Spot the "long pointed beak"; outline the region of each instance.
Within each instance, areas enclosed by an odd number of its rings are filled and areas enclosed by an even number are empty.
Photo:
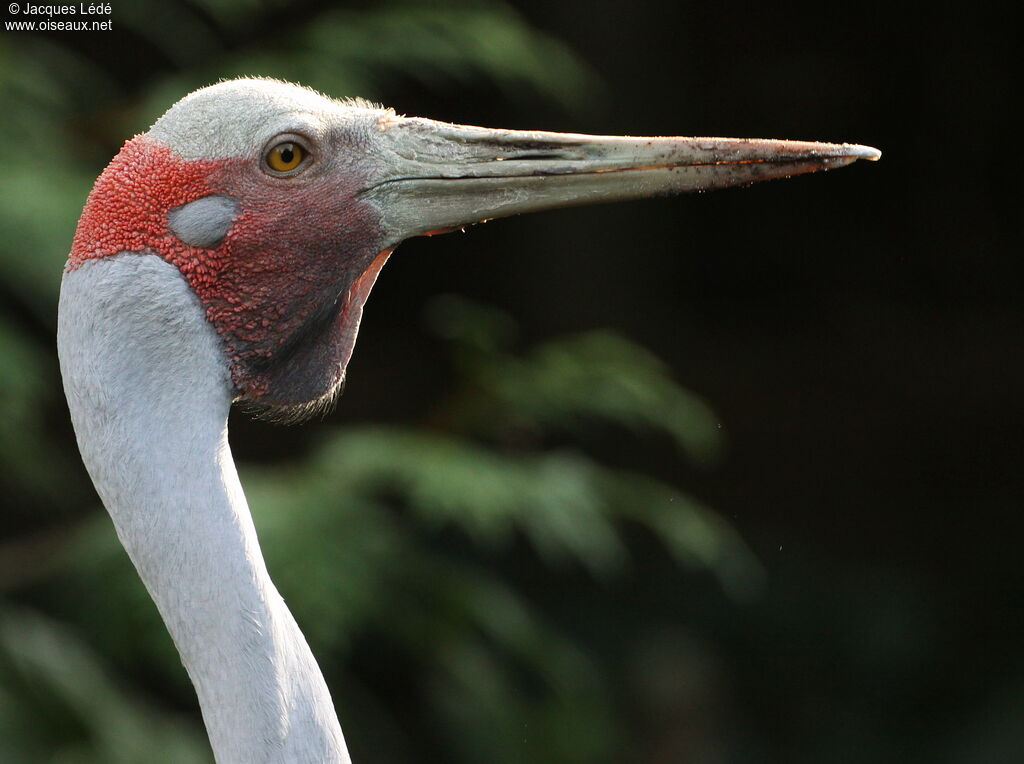
[[[424,119],[398,117],[379,123],[375,155],[382,160],[383,172],[360,195],[380,207],[386,233],[395,244],[408,237],[445,231],[494,218],[553,208],[736,186],[845,166],[859,159],[877,160],[882,152],[868,146],[779,140],[672,137],[623,137],[491,129],[447,124]]]

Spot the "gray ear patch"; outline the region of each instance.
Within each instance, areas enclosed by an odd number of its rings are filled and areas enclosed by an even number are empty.
[[[224,238],[239,210],[240,205],[234,198],[224,195],[210,195],[171,209],[168,214],[168,224],[172,232],[184,243],[192,246],[208,248],[217,246]]]

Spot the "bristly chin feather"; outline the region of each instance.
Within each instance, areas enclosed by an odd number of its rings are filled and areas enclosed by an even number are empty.
[[[300,424],[318,418],[323,419],[332,414],[345,389],[346,381],[344,374],[341,379],[320,397],[308,402],[295,404],[270,404],[242,399],[236,399],[235,404],[240,410],[258,420],[280,425],[291,425]]]

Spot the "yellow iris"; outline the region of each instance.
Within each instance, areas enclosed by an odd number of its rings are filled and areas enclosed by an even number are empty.
[[[292,170],[299,166],[305,155],[304,149],[299,144],[292,142],[283,142],[271,148],[266,157],[266,163],[273,170],[277,172],[287,172]]]

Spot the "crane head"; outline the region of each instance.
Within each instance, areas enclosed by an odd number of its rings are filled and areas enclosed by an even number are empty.
[[[408,117],[360,100],[338,101],[299,86],[272,80],[240,78],[197,90],[176,103],[145,133],[130,139],[96,181],[79,222],[67,267],[72,271],[88,260],[125,252],[154,253],[179,268],[223,342],[236,398],[269,409],[308,410],[332,399],[344,379],[366,298],[390,252],[405,238],[448,231],[493,218],[557,207],[733,186],[842,166],[859,159],[878,159],[879,151],[862,145],[716,138],[630,138],[476,128]]]

